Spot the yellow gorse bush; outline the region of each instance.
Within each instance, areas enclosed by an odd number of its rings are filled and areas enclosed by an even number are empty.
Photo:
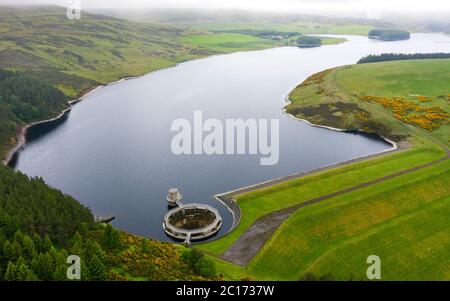
[[[416,99],[422,102],[429,102],[433,101],[433,98],[431,97],[424,96],[418,95],[420,96],[416,96]]]
[[[449,119],[450,115],[441,108],[439,107],[423,107],[412,102],[408,101],[401,97],[390,97],[392,98],[373,96],[364,96],[359,98],[364,101],[381,104],[386,108],[392,111],[394,117],[406,123],[414,125],[431,131],[437,129],[443,125],[450,124]],[[428,102],[433,100],[433,98],[424,96],[416,96],[417,99],[422,102]]]

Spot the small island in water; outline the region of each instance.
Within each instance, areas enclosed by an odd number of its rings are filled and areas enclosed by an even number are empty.
[[[391,41],[406,40],[410,39],[410,34],[409,32],[404,30],[390,29],[374,29],[369,31],[368,36],[369,38],[373,39],[377,39],[385,41]]]

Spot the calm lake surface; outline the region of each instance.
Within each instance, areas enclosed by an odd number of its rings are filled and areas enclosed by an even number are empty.
[[[170,187],[181,188],[184,203],[205,202],[218,208],[225,222],[218,236],[226,233],[233,222],[231,213],[220,203],[214,199],[214,195],[260,182],[380,152],[391,147],[386,142],[356,134],[343,133],[310,126],[283,114],[282,109],[289,91],[311,74],[332,67],[354,63],[364,55],[389,52],[413,53],[418,52],[450,52],[450,37],[439,34],[413,34],[411,40],[394,42],[371,40],[364,37],[346,36],[348,42],[338,45],[306,49],[288,47],[216,56],[184,63],[175,67],[151,73],[139,78],[118,83],[96,90],[73,108],[65,122],[26,144],[20,153],[15,168],[31,176],[42,176],[48,184],[73,196],[92,209],[95,215],[116,215],[114,225],[129,232],[162,240],[170,240],[162,231],[162,219],[167,210],[165,198]],[[260,155],[174,155],[171,151],[171,140],[174,134],[170,129],[172,121],[177,118],[185,118],[192,121],[195,110],[202,110],[204,119],[215,118],[224,121],[228,118],[277,118],[280,123],[280,161],[275,166],[259,166]]]

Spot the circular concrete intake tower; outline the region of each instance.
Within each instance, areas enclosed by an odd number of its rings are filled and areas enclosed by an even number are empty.
[[[183,240],[186,244],[190,244],[192,241],[205,239],[213,235],[218,232],[222,224],[222,220],[220,215],[216,209],[206,204],[193,203],[180,206],[171,210],[165,215],[163,225],[164,231],[171,237],[178,240]]]

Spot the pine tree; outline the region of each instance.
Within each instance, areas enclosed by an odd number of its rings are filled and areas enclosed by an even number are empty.
[[[91,278],[91,273],[88,267],[87,260],[84,258],[80,258],[81,260],[81,280],[83,281],[94,280],[92,279]]]
[[[100,281],[102,280],[106,280],[107,274],[107,269],[105,265],[100,258],[99,258],[95,255],[93,255],[88,262],[88,265],[90,280]]]
[[[15,281],[17,280],[16,275],[16,268],[14,264],[10,261],[7,266],[6,272],[4,278],[7,281]]]
[[[38,255],[34,257],[31,263],[31,267],[34,274],[41,280],[51,280],[53,276],[53,274],[55,270],[55,266],[52,259],[51,255],[48,253],[39,253]]]
[[[2,263],[5,265],[7,265],[9,261],[13,261],[13,257],[12,244],[8,241],[10,240],[6,240],[6,241],[3,245],[3,250]]]
[[[58,252],[57,252],[55,260],[55,270],[53,274],[53,280],[60,281],[68,280],[67,279],[67,274],[66,276],[68,264],[67,263],[67,259],[68,255],[66,251],[64,249]]]
[[[22,254],[27,261],[30,262],[36,253],[36,251],[34,243],[32,239],[27,235],[26,234],[23,238],[22,243]]]
[[[105,253],[104,252],[99,244],[95,241],[88,239],[85,244],[84,253],[88,260],[95,255],[96,256],[104,263],[105,263],[106,259]]]
[[[48,234],[46,234],[43,241],[42,245],[42,249],[41,252],[44,253],[49,252],[50,250],[53,246],[52,242]]]
[[[37,232],[33,233],[33,237],[32,237],[35,248],[37,252],[42,252],[42,240],[41,236],[37,233],[35,233]]]
[[[73,236],[72,241],[72,242],[74,245],[77,244],[81,245],[82,247],[83,241],[82,237],[78,231],[77,230]]]
[[[19,232],[21,231],[19,229],[17,232],[16,230],[14,237],[14,241],[16,241],[20,244],[22,244],[24,237],[23,233]]]
[[[33,281],[37,280],[37,278],[27,264],[23,263],[21,263],[18,267],[16,273],[16,280],[21,281]]]
[[[0,258],[2,257],[3,253],[3,246],[7,239],[5,235],[4,236],[3,232],[0,231]],[[0,223],[1,225],[1,220]]]
[[[103,238],[103,243],[106,249],[113,250],[121,247],[121,242],[120,233],[110,225],[108,224],[105,228]]]
[[[76,255],[83,259],[84,255],[84,246],[83,241],[81,235],[77,232],[76,232],[72,240],[73,241],[73,245],[71,249],[70,250],[71,255]]]
[[[89,230],[87,224],[84,222],[80,224],[79,229],[77,232],[79,231],[81,235],[86,236],[88,234]]]

